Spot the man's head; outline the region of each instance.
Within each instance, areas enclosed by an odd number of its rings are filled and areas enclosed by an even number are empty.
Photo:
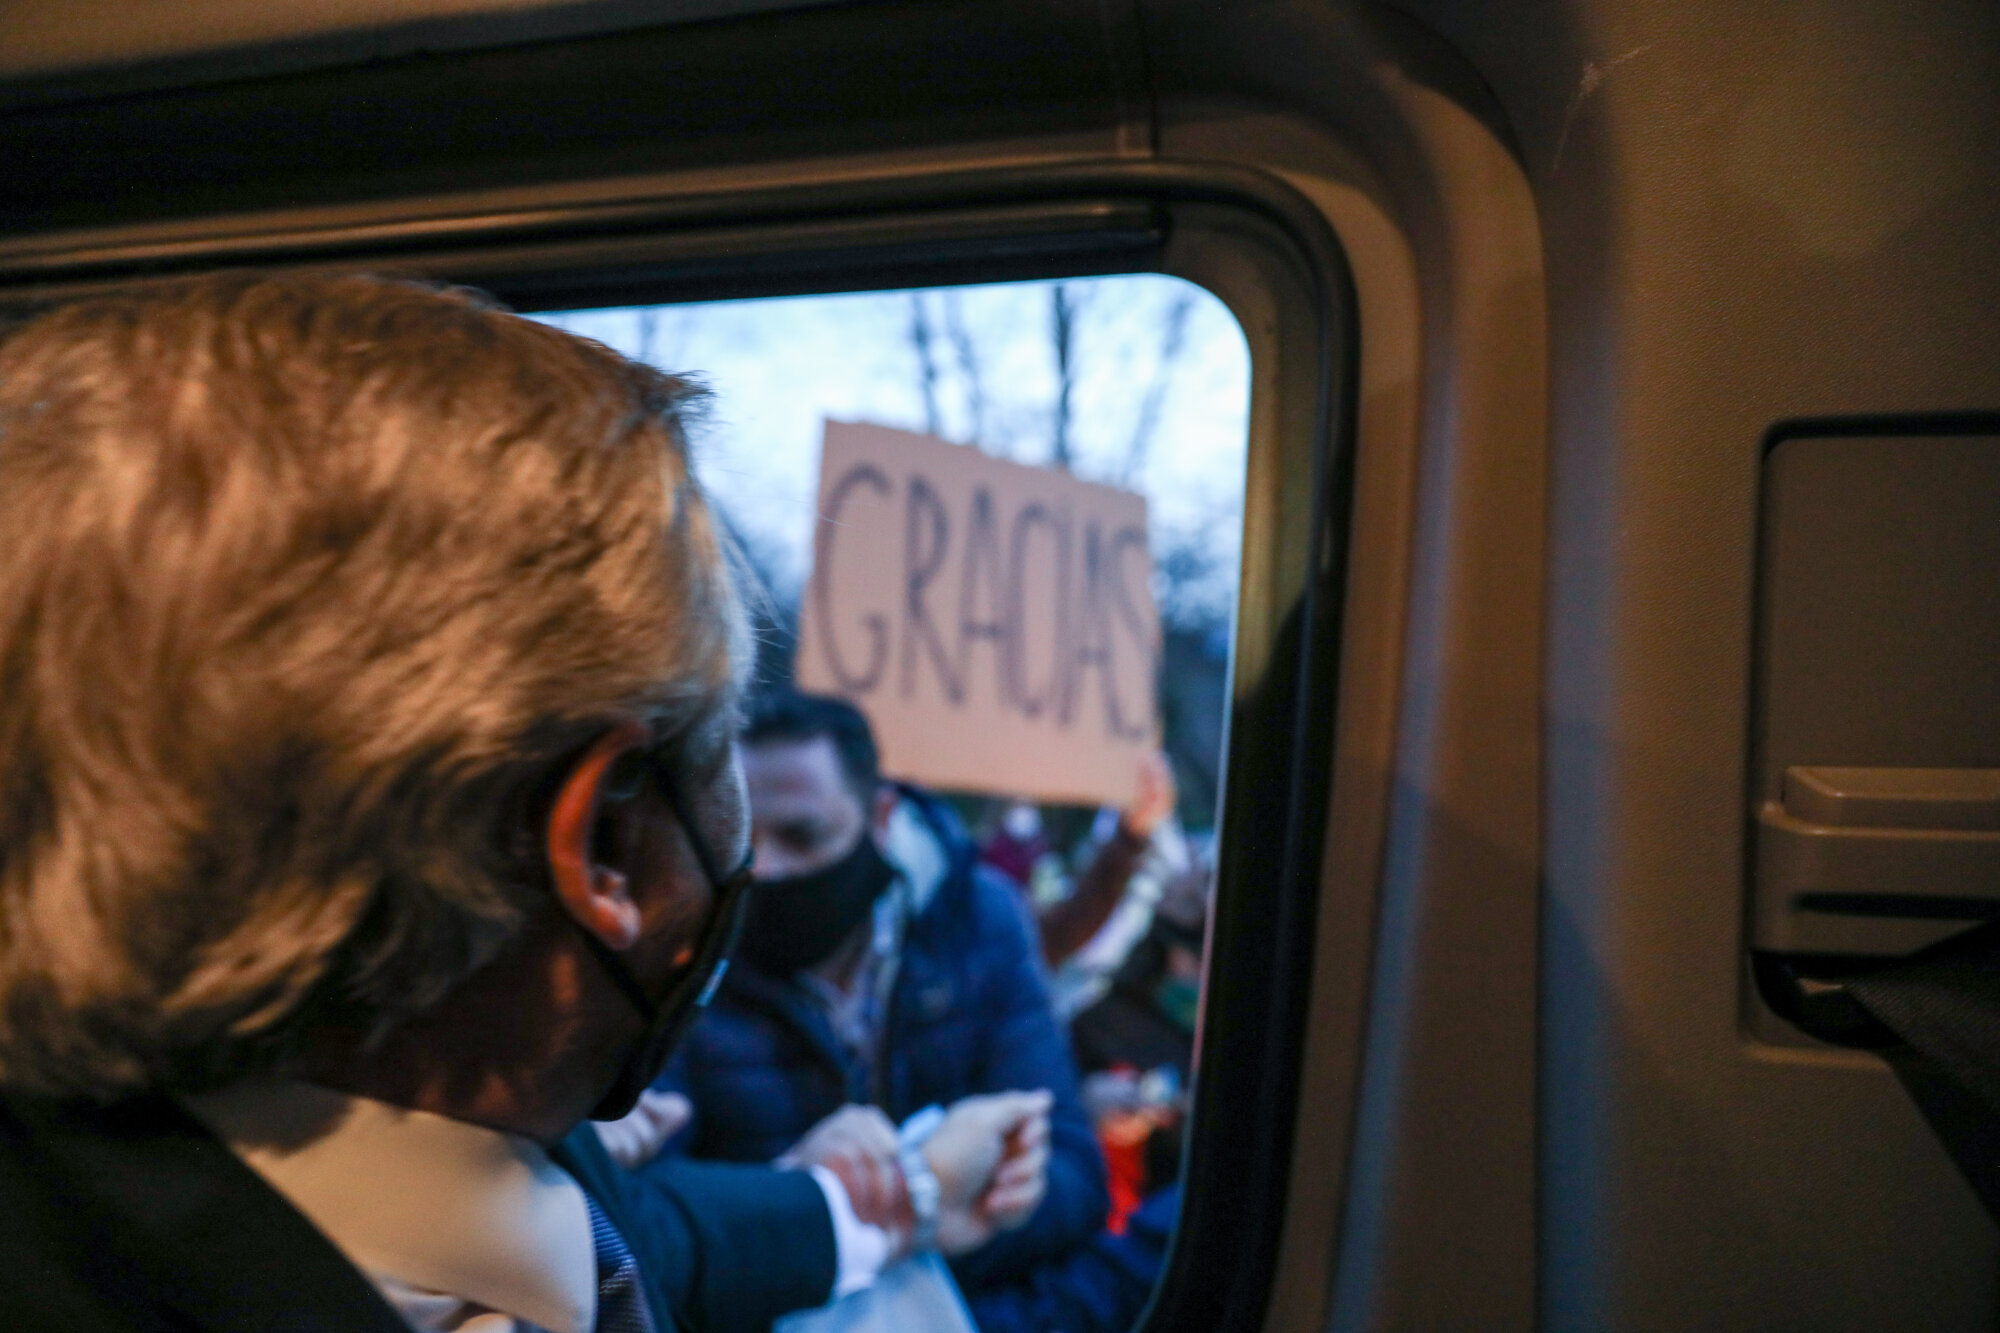
[[[874,821],[886,815],[891,795],[882,790],[876,746],[868,720],[852,705],[839,699],[779,688],[753,697],[741,735],[760,879],[780,879],[819,871],[849,854]]]
[[[146,1085],[198,1089],[274,1066],[329,1022],[375,1037],[432,1008],[561,905],[587,929],[632,950],[671,916],[664,891],[625,907],[656,866],[687,874],[684,840],[653,796],[614,789],[640,749],[661,753],[719,857],[733,857],[741,835],[729,735],[745,632],[717,534],[687,467],[681,421],[691,389],[594,344],[494,310],[466,295],[359,277],[221,275],[93,299],[44,315],[0,344],[0,754],[0,1081],[41,1091],[106,1096]]]
[[[895,803],[895,790],[881,782],[875,741],[866,718],[854,706],[837,699],[778,689],[753,699],[741,738],[759,882],[741,949],[746,960],[768,972],[782,974],[818,964],[856,930],[892,876],[877,846]]]

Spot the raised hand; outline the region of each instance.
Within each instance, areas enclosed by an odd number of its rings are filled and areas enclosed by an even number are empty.
[[[996,1231],[1009,1231],[1026,1224],[1046,1193],[1048,1163],[1050,1152],[1050,1126],[1046,1110],[1021,1122],[1007,1137],[1006,1148],[991,1184],[975,1206]]]
[[[1174,811],[1177,799],[1177,791],[1170,763],[1164,753],[1156,750],[1145,755],[1139,762],[1136,789],[1133,799],[1121,812],[1120,824],[1132,837],[1142,840],[1148,839],[1161,822]]]

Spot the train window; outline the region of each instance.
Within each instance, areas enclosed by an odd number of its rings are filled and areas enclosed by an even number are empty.
[[[801,1096],[786,1124],[747,1102],[772,1085],[844,1087],[907,1124],[928,1105],[1017,1086],[1057,1090],[1049,1198],[1018,1235],[960,1265],[963,1293],[981,1327],[1090,1327],[1120,1333],[1137,1319],[1164,1264],[1179,1205],[1228,708],[1229,650],[1240,567],[1251,382],[1248,346],[1231,310],[1205,289],[1172,276],[1132,274],[942,288],[542,312],[538,317],[670,372],[692,372],[713,394],[695,445],[697,468],[751,574],[759,658],[746,747],[758,852],[778,878],[832,889],[852,840],[874,837],[898,874],[871,914],[784,913],[792,940],[766,940],[755,915],[736,976],[685,1045],[666,1083],[690,1099],[691,1125],[666,1152],[765,1161],[806,1134],[826,1107]],[[867,719],[893,790],[873,831],[862,828],[854,793],[814,760],[821,694],[844,697]],[[965,928],[996,902],[1019,907],[1049,990],[1039,1022],[1022,994],[981,995],[1007,963],[1008,930]],[[773,1028],[753,1049],[796,1054],[749,1074],[742,1029]],[[1108,1176],[1109,1214],[1091,1201],[1100,1167]],[[814,1003],[771,1006],[773,985]],[[815,1042],[824,1020],[842,1041]]]

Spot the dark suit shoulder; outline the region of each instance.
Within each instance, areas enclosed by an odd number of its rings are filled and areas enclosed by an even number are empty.
[[[611,1163],[587,1124],[566,1138],[553,1155],[597,1200],[625,1236],[641,1266],[681,1327],[719,1332],[765,1329],[780,1315],[823,1303],[832,1289],[837,1261],[831,1219],[818,1184],[806,1173],[759,1166],[691,1162],[681,1158],[660,1158],[637,1173],[627,1173]]]
[[[303,1333],[407,1333],[407,1326],[360,1273],[303,1216],[170,1099],[154,1095],[103,1106],[0,1094],[0,1243],[0,1308],[6,1327],[203,1330],[224,1333],[281,1327]]]

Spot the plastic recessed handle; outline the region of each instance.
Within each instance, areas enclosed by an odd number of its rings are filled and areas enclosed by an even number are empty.
[[[1785,771],[1783,801],[1786,813],[1803,822],[1840,827],[2000,831],[2000,768],[1899,768],[1795,766]]]
[[[2000,769],[1791,767],[1784,774],[1782,800],[1766,802],[1756,814],[1753,947],[1787,953],[1900,956],[1980,921],[2000,918]]]

